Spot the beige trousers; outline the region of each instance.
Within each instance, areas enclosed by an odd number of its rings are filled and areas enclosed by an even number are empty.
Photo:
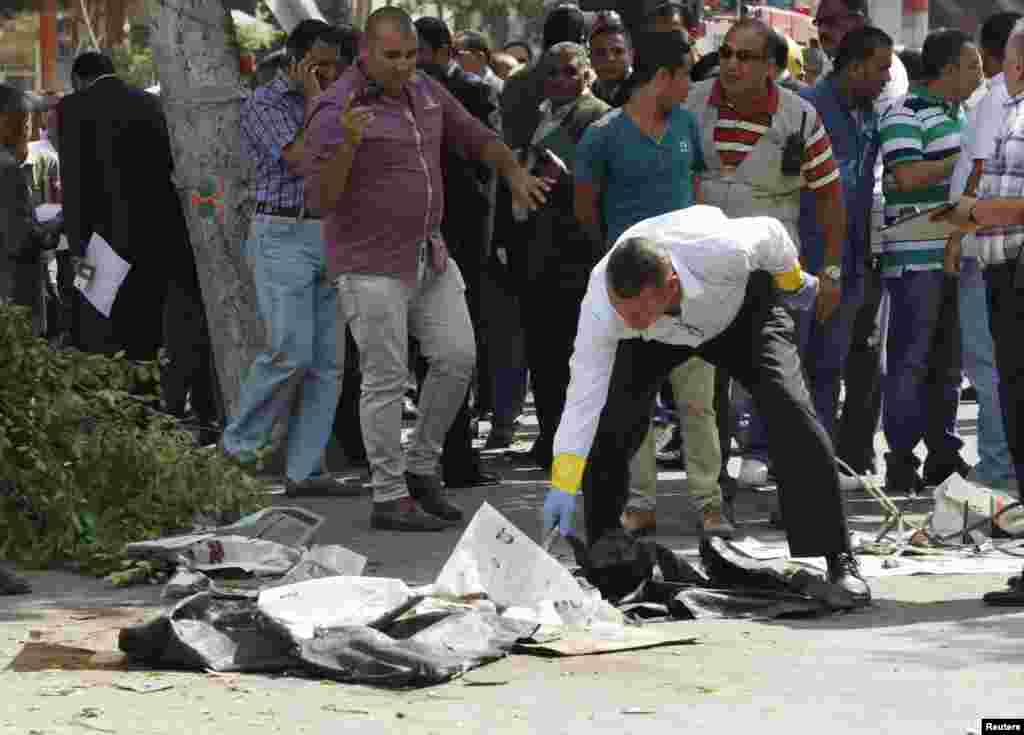
[[[689,494],[696,509],[703,512],[709,509],[720,509],[722,504],[721,488],[718,481],[721,459],[714,406],[714,389],[715,367],[698,357],[692,357],[674,369],[669,377],[675,401],[680,415]],[[655,510],[656,500],[657,472],[653,431],[650,429],[630,465],[630,497],[627,506],[629,510]]]

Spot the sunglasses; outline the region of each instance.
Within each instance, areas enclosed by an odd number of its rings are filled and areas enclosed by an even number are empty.
[[[744,50],[735,50],[728,45],[724,45],[719,48],[719,58],[725,62],[735,57],[739,63],[749,63],[755,61],[762,61],[767,58],[767,54],[763,53],[756,53],[752,51]]]

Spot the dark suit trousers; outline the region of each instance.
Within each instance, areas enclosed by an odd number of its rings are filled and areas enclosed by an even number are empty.
[[[837,430],[836,440],[838,456],[855,470],[873,473],[875,468],[874,437],[878,430],[882,406],[881,341],[877,321],[883,291],[881,276],[877,269],[869,268],[865,276],[865,291],[864,300],[855,318],[852,330],[851,347],[844,366],[845,398]]]
[[[620,526],[620,516],[626,504],[629,488],[629,463],[648,430],[656,394],[672,369],[696,354],[725,371],[750,391],[757,408],[769,429],[769,453],[779,481],[780,504],[792,556],[810,557],[849,550],[847,527],[831,441],[815,415],[795,342],[793,320],[779,302],[769,275],[761,272],[752,275],[743,305],[735,320],[724,332],[696,349],[635,338],[619,342],[607,397],[583,479],[588,539],[591,543]]]
[[[167,363],[161,366],[161,385],[166,411],[181,418],[185,415],[187,397],[191,398],[191,407],[202,427],[209,430],[219,424],[222,415],[219,404],[215,362],[199,283],[183,283],[178,280],[169,282],[164,313],[164,332]]]
[[[569,361],[572,355],[585,289],[581,287],[561,286],[558,281],[548,280],[533,284],[520,297],[527,363],[531,378],[536,412],[540,431],[533,448],[542,456],[551,454],[555,434],[564,408],[570,377]]]

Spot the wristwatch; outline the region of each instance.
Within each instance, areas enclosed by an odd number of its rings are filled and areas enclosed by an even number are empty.
[[[836,265],[831,265],[823,267],[822,271],[823,275],[827,278],[832,281],[838,282],[841,278],[842,271],[840,266]]]

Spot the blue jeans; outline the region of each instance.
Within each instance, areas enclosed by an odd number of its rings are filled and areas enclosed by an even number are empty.
[[[993,338],[990,330],[986,286],[978,259],[965,257],[962,261],[959,296],[960,320],[963,355],[963,366],[968,378],[977,391],[978,409],[977,433],[979,461],[974,470],[978,482],[991,487],[1003,488],[1016,477],[1006,437],[999,391],[999,374],[996,367]]]
[[[236,455],[256,450],[269,442],[275,419],[288,415],[286,474],[291,481],[301,482],[320,469],[323,452],[329,439],[340,390],[341,359],[338,348],[337,290],[326,278],[325,254],[320,221],[291,219],[258,214],[253,217],[245,252],[253,269],[260,312],[268,333],[268,349],[256,358],[243,385],[237,414],[224,432],[224,448]]]
[[[923,439],[928,451],[928,465],[941,466],[955,461],[963,443],[955,432],[955,427],[961,380],[958,305],[959,284],[940,270],[906,271],[902,276],[884,278],[890,301],[889,327],[886,342],[886,374],[884,379],[883,426],[893,460],[912,463],[914,447]]]
[[[841,302],[825,325],[818,322],[813,309],[794,313],[797,345],[816,413],[828,435],[834,439],[843,366],[851,346],[853,324],[864,298],[864,277],[854,277],[843,283]],[[768,432],[764,421],[755,410],[751,415],[751,437],[747,456],[768,462]]]

